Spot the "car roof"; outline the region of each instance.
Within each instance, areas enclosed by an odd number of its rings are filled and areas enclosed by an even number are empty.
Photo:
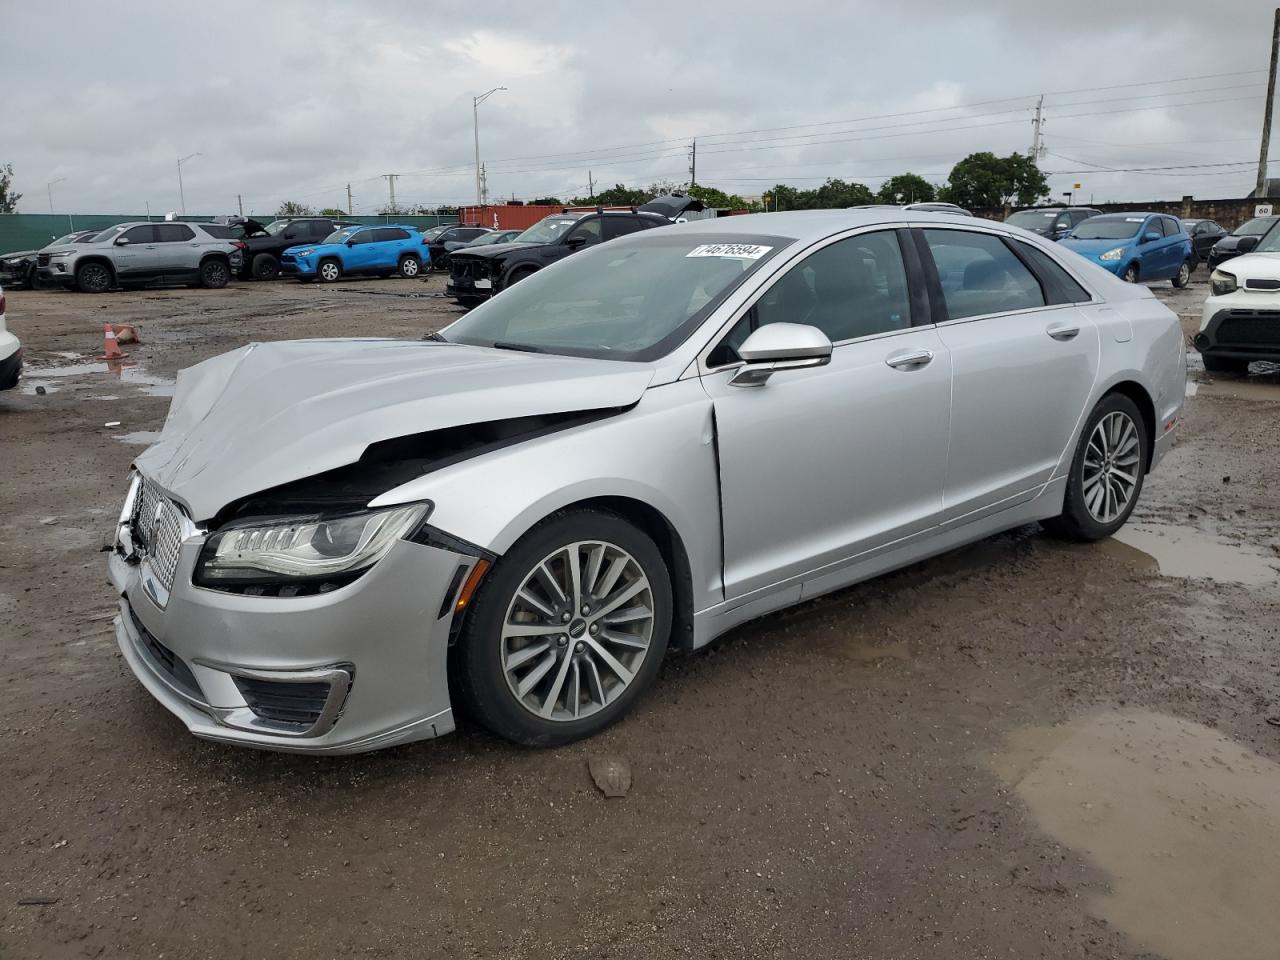
[[[1137,217],[1166,216],[1177,219],[1175,214],[1160,213],[1148,211],[1132,211],[1130,212],[1121,212],[1101,214],[1093,219],[1112,220]]]
[[[860,208],[788,211],[740,215],[693,221],[678,225],[679,232],[695,235],[732,235],[757,236],[766,235],[797,240],[818,240],[840,230],[883,224],[957,225],[966,224],[987,228],[1002,226],[994,221],[954,213],[912,210],[895,207]]]

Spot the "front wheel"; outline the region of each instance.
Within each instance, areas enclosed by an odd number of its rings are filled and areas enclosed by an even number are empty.
[[[1135,283],[1138,281],[1139,273],[1137,265],[1136,263],[1128,266],[1124,272],[1123,278],[1126,282]]]
[[[317,272],[318,277],[321,282],[330,283],[338,281],[342,275],[342,270],[339,264],[334,260],[325,260],[319,264]]]
[[[211,289],[220,289],[226,286],[230,278],[230,271],[228,266],[224,261],[216,259],[208,259],[200,266],[200,286]]]
[[[107,292],[111,287],[113,280],[111,272],[104,264],[93,262],[82,266],[75,272],[76,285],[81,292],[94,294]]]
[[[418,276],[421,270],[421,265],[418,259],[412,256],[406,256],[399,261],[398,271],[401,277],[408,278],[413,278]]]
[[[670,576],[659,550],[648,536],[616,514],[588,509],[556,514],[531,531],[497,562],[478,594],[455,652],[454,670],[461,698],[475,719],[500,736],[528,746],[558,746],[595,734],[620,719],[654,680],[668,644],[672,612]]]
[[[1176,288],[1181,289],[1189,286],[1193,264],[1189,261],[1184,261],[1180,266],[1177,274],[1171,279],[1172,285]]]
[[[1143,484],[1150,440],[1141,414],[1133,400],[1122,394],[1110,394],[1101,400],[1087,420],[1071,464],[1062,513],[1044,524],[1050,531],[1067,539],[1083,541],[1096,541],[1112,535],[1125,523],[1136,504]]]
[[[280,273],[279,261],[270,253],[260,253],[254,256],[251,267],[251,272],[254,279],[262,281],[275,279]]]

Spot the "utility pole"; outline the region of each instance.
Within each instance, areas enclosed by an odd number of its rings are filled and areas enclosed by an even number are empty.
[[[1043,104],[1044,96],[1042,93],[1038,100],[1033,121],[1033,138],[1030,152],[1030,156],[1033,161],[1037,162],[1041,159],[1042,143]]]
[[[242,195],[237,193],[237,198],[239,214],[242,218],[244,215]]]
[[[346,187],[348,205],[347,210],[349,216],[353,214],[353,208],[351,186],[349,182]]]
[[[54,214],[51,189],[52,186],[65,181],[65,178],[58,178],[47,183],[47,188],[49,211],[51,215]]]
[[[506,90],[506,86],[500,86],[491,89],[483,94],[473,97],[473,124],[475,159],[476,196],[478,205],[483,205],[482,182],[478,132],[478,105],[496,92]]]
[[[1274,17],[1269,76],[1261,139],[1260,153],[1255,194],[1258,199],[1264,199],[1266,192],[1266,186],[1270,132],[1272,124],[1277,68],[1277,60],[1280,53],[1280,8],[1276,8]]]
[[[395,180],[401,175],[392,173],[381,175],[388,180],[389,190],[389,209],[392,213],[396,211],[396,205],[394,188]]]
[[[185,195],[182,176],[182,164],[191,159],[203,155],[198,152],[177,159],[177,168],[180,193],[180,207],[182,215],[185,216],[186,212],[185,207]]]
[[[590,170],[588,173],[589,199],[594,203],[594,185],[592,173]]]
[[[481,167],[480,181],[481,185],[481,206],[487,204],[488,197],[487,182],[487,173],[484,163]]]
[[[696,138],[692,141],[691,148],[690,179],[690,186],[696,186]]]

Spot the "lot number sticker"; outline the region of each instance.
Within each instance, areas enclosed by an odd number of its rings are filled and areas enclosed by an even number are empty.
[[[771,246],[751,244],[718,243],[699,245],[686,254],[686,258],[695,257],[722,257],[749,260],[756,260],[760,258],[771,250]]]

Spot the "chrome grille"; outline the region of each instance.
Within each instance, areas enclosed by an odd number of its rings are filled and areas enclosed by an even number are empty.
[[[137,506],[134,516],[134,527],[139,547],[147,559],[154,575],[166,591],[172,588],[179,557],[183,526],[179,508],[164,496],[153,484],[143,477],[137,499]]]

